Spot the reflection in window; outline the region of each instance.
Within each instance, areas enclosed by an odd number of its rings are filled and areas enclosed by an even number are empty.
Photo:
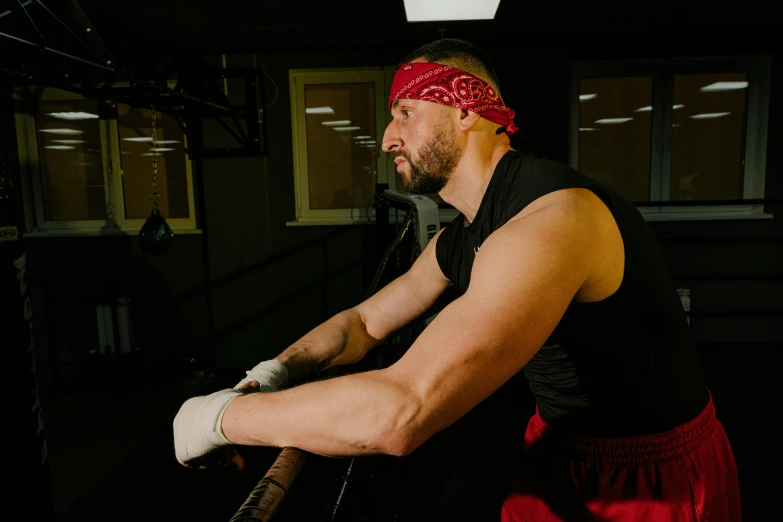
[[[375,93],[375,83],[341,83],[320,85],[305,85],[305,96],[307,140],[307,167],[309,182],[310,209],[340,209],[365,208],[374,192],[377,179],[377,152]]]
[[[708,200],[741,199],[743,194],[746,120],[748,83],[746,74],[701,74],[697,75],[677,75],[674,79],[674,104],[680,109],[673,112],[670,200]]]
[[[189,218],[189,196],[186,163],[187,159],[184,150],[184,133],[173,118],[156,111],[156,142],[153,143],[151,123],[152,113],[149,109],[133,108],[124,104],[118,104],[118,119],[122,173],[126,219],[146,219],[150,214],[152,207],[153,176],[152,155],[156,154],[158,173],[159,210],[164,218]]]
[[[632,201],[648,201],[650,185],[652,91],[652,77],[615,77],[611,78],[587,78],[580,81],[578,169],[584,174],[615,190]]]
[[[45,219],[49,221],[105,220],[107,216],[103,169],[103,161],[101,137],[97,103],[91,100],[40,101],[36,119],[38,151],[41,170]]]

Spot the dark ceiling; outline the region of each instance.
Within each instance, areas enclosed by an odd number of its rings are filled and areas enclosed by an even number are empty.
[[[436,38],[441,30],[481,39],[491,38],[510,42],[531,39],[568,37],[573,34],[591,34],[598,38],[607,33],[625,33],[685,29],[697,31],[771,26],[773,18],[768,11],[755,8],[751,2],[730,2],[721,6],[716,2],[696,2],[691,0],[650,2],[646,1],[610,2],[583,1],[564,3],[548,0],[502,0],[495,19],[491,21],[436,23],[407,23],[402,0],[159,0],[79,0],[82,8],[107,37],[114,27],[122,27],[159,41],[167,41],[186,49],[205,51],[316,45],[359,45],[416,41]]]
[[[607,35],[648,33],[652,31],[720,32],[732,39],[732,31],[767,32],[777,20],[765,9],[755,7],[751,2],[734,2],[723,4],[691,1],[573,2],[569,5],[554,1],[502,0],[494,21],[406,23],[402,0],[95,0],[0,0],[0,5],[26,4],[28,12],[43,14],[40,3],[53,10],[60,4],[74,3],[80,6],[99,34],[111,46],[135,46],[153,42],[165,49],[204,52],[312,46],[387,44],[434,39],[445,29],[445,33],[480,39],[491,39],[509,43],[545,39],[553,40],[588,35],[599,39]],[[17,30],[26,23],[18,10],[12,15]],[[0,18],[0,31],[7,29]]]
[[[619,47],[632,41],[639,45],[659,46],[663,42],[675,47],[681,41],[694,41],[740,48],[749,41],[762,41],[761,48],[780,37],[779,20],[749,1],[721,5],[693,0],[624,3],[583,1],[566,4],[552,1],[502,0],[494,21],[407,23],[402,0],[334,0],[330,1],[294,0],[0,0],[0,34],[0,54],[0,71],[16,71],[26,64],[38,63],[39,71],[59,68],[58,74],[78,69],[81,58],[100,65],[110,58],[116,63],[164,61],[172,57],[220,52],[324,52],[330,49],[401,49],[395,55],[443,35],[468,39],[482,45],[560,45],[575,49],[588,43]],[[61,51],[76,57],[63,70]]]

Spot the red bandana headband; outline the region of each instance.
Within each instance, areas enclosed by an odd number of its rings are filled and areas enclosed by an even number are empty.
[[[513,121],[515,114],[513,110],[506,106],[492,87],[481,79],[467,72],[445,65],[434,63],[417,63],[405,63],[398,69],[392,83],[389,105],[390,110],[395,99],[415,99],[433,102],[452,107],[469,110],[494,123],[501,125],[503,130],[511,136],[518,128]]]

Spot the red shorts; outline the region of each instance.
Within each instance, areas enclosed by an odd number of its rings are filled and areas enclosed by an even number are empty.
[[[680,521],[739,522],[741,518],[737,470],[731,449],[722,425],[716,418],[711,397],[708,405],[696,418],[670,431],[657,435],[628,438],[597,438],[572,435],[553,429],[542,420],[538,413],[530,419],[526,432],[524,454],[520,470],[503,505],[501,522],[579,522],[583,521],[660,522]]]

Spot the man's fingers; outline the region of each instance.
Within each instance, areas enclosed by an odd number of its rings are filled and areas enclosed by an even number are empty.
[[[260,387],[260,383],[254,380],[247,383],[240,387],[240,391],[241,390],[247,393],[251,393],[254,392],[259,391]]]
[[[199,469],[232,468],[241,471],[244,467],[244,459],[233,446],[225,446],[211,453],[198,458],[192,459],[182,464],[183,466],[194,469]]]
[[[242,471],[244,467],[244,458],[234,449],[234,454],[230,462],[233,467],[238,471]]]

